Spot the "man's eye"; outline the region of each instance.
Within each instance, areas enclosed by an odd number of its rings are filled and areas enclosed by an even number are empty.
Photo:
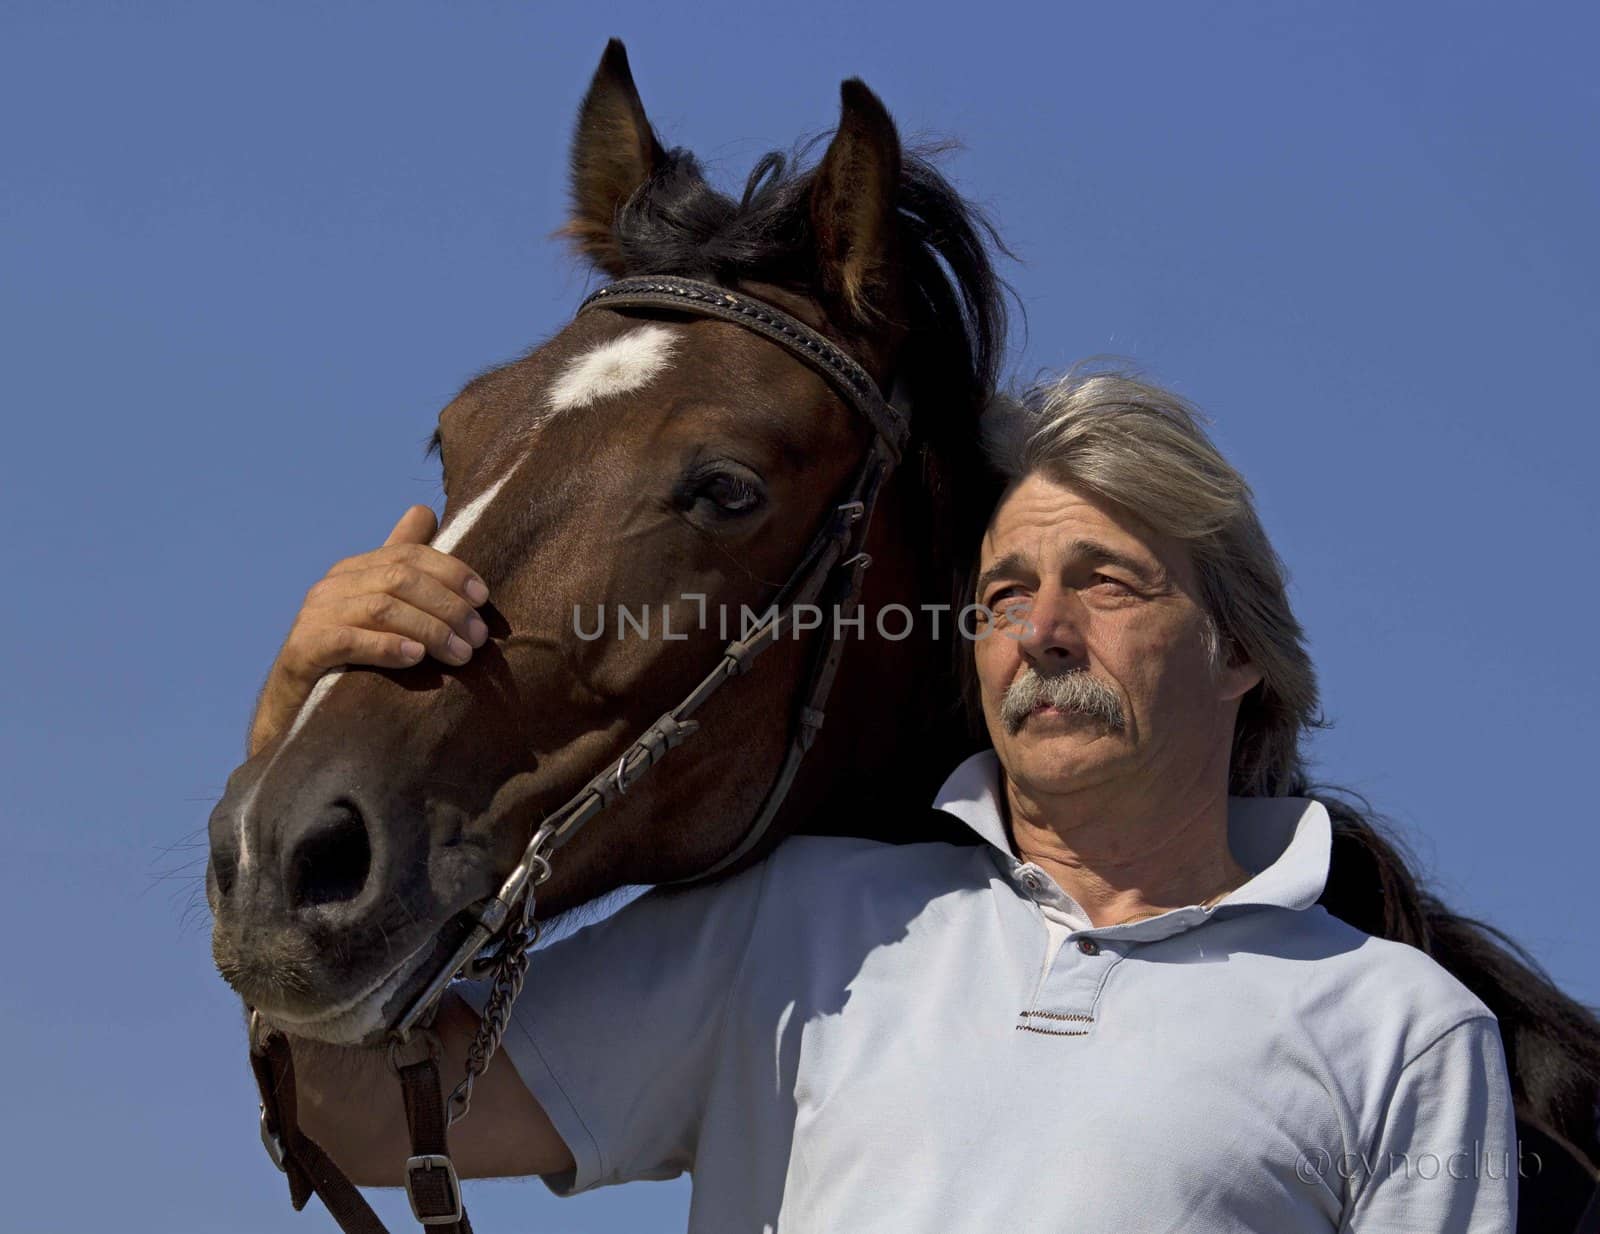
[[[1134,594],[1131,586],[1121,580],[1102,574],[1093,575],[1093,585],[1095,589],[1107,594],[1122,594],[1129,595]]]

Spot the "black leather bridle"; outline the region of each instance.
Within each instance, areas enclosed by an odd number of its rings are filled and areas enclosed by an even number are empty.
[[[545,819],[495,896],[475,907],[466,937],[388,1029],[389,1061],[402,1086],[412,1146],[404,1181],[414,1214],[423,1225],[471,1234],[455,1169],[447,1150],[448,1127],[468,1111],[473,1083],[496,1050],[527,972],[527,953],[537,939],[536,889],[550,874],[550,858],[577,830],[619,800],[668,754],[699,731],[693,715],[727,680],[746,673],[802,606],[829,608],[796,703],[788,749],[763,802],[738,844],[687,883],[714,877],[750,854],[767,834],[824,719],[824,709],[844,648],[839,628],[858,619],[862,581],[871,560],[863,550],[878,496],[909,438],[909,412],[885,399],[875,380],[837,344],[774,305],[708,282],[672,276],[625,278],[593,292],[577,313],[608,310],[664,311],[733,322],[774,343],[821,375],[874,431],[872,444],[803,556],[753,629],[725,646],[716,666],[678,704],[655,721],[622,755]],[[383,1234],[384,1227],[346,1176],[298,1126],[293,1063],[287,1039],[251,1011],[251,1058],[261,1095],[261,1134],[270,1156],[288,1176],[292,1203],[297,1210],[316,1192],[346,1234]],[[447,985],[461,975],[492,976],[491,989],[468,1058],[466,1079],[445,1099],[438,1070],[439,1042],[430,1024]]]

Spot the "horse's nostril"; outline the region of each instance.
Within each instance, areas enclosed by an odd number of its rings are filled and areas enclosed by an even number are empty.
[[[237,866],[232,852],[213,850],[210,859],[210,870],[218,895],[223,898],[228,897],[232,891],[237,871]]]
[[[287,893],[290,907],[295,910],[353,900],[360,894],[366,883],[371,864],[371,849],[365,823],[359,810],[349,801],[340,801],[328,808],[324,816],[298,840],[289,862]]]

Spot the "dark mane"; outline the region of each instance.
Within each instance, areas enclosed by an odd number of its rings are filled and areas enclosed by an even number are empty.
[[[997,378],[1005,343],[1007,287],[995,272],[992,254],[1007,252],[993,227],[978,209],[964,200],[924,153],[905,152],[898,189],[899,238],[908,330],[899,376],[916,406],[937,406],[939,414],[917,416],[919,429],[937,439],[940,426],[949,426],[970,442],[972,425],[961,422],[978,412]],[[808,146],[793,155],[770,152],[756,163],[738,200],[709,186],[693,154],[681,149],[669,152],[658,170],[623,207],[615,223],[617,241],[628,275],[675,274],[719,282],[762,281],[807,294],[815,292],[817,279],[808,204],[815,168],[803,165]]]

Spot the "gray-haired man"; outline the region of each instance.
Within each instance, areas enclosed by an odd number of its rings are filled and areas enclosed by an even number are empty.
[[[692,1230],[921,1230],[1510,1231],[1517,1172],[1510,1096],[1497,1024],[1485,1006],[1421,952],[1366,936],[1316,906],[1328,872],[1330,833],[1326,809],[1306,798],[1299,740],[1315,712],[1315,678],[1247,489],[1175,398],[1121,376],[1072,376],[997,420],[994,455],[1014,478],[987,529],[972,598],[994,615],[972,643],[976,696],[995,748],[955,768],[936,803],[976,833],[972,848],[793,837],[761,864],[717,886],[650,894],[537,956],[538,999],[523,1000],[505,1044],[514,1067],[491,1070],[456,1158],[465,1173],[540,1173],[558,1191],[693,1172]],[[392,1158],[369,1148],[381,1135],[349,1105],[307,1110],[303,1123],[359,1177],[381,1182]],[[464,1008],[445,1010],[446,1035],[460,1037]]]

